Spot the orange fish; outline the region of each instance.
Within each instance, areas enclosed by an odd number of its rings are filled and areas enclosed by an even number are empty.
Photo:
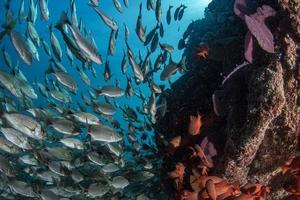
[[[209,49],[207,45],[203,45],[197,48],[196,49],[194,55],[194,56],[196,59],[207,58],[207,57],[209,54]]]
[[[188,133],[191,135],[195,135],[199,134],[201,126],[202,126],[201,116],[200,116],[198,112],[196,117],[194,116],[190,116],[190,120],[188,129]]]

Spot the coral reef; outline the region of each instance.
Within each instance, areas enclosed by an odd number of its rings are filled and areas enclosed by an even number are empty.
[[[183,199],[190,195],[189,199],[209,199],[208,195],[213,195],[211,188],[218,188],[217,183],[211,183],[207,180],[206,196],[202,198],[192,193],[196,191],[192,186],[190,178],[196,174],[192,171],[199,167],[200,173],[207,171],[209,176],[217,176],[231,186],[238,180],[242,189],[237,191],[243,192],[246,186],[250,184],[259,184],[267,186],[264,193],[269,192],[267,199],[289,199],[288,194],[283,188],[292,180],[288,175],[281,173],[281,167],[289,158],[299,154],[300,96],[299,78],[300,74],[300,2],[296,0],[282,1],[260,0],[248,7],[247,0],[228,1],[212,0],[205,12],[205,18],[191,23],[184,35],[183,40],[187,40],[184,53],[189,71],[173,84],[170,89],[163,95],[167,100],[168,112],[159,118],[155,128],[158,133],[157,141],[160,150],[164,157],[162,173],[172,175],[165,178],[164,189],[171,194],[176,194],[176,199]],[[195,162],[191,157],[199,146],[203,149],[204,154],[212,164],[203,168],[203,156]],[[196,126],[190,127],[190,122],[196,120],[198,115],[201,116],[201,126],[199,134],[191,134]],[[194,53],[206,46],[210,49],[204,56],[194,57]],[[210,144],[210,148],[202,145],[204,141]],[[244,63],[245,59],[253,63]],[[217,152],[212,156],[212,149]],[[174,175],[177,169],[179,174]]]

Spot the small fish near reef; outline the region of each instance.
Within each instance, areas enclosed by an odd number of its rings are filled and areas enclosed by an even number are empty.
[[[193,60],[206,59],[209,55],[209,49],[208,45],[201,45],[200,47],[196,47],[194,51],[193,50],[192,58]]]

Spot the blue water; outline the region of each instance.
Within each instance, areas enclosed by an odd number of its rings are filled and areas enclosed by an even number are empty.
[[[121,0],[124,11],[121,15],[113,5],[112,0],[101,0],[99,6],[102,11],[113,18],[118,23],[119,29],[119,34],[116,43],[116,50],[114,56],[106,56],[110,34],[111,30],[107,27],[93,9],[87,5],[88,0],[75,0],[77,11],[77,15],[78,21],[82,20],[85,27],[91,31],[104,63],[108,58],[112,74],[111,80],[107,82],[103,78],[104,65],[93,65],[97,73],[97,78],[94,78],[89,70],[85,71],[91,80],[93,87],[100,87],[104,85],[114,85],[116,80],[120,80],[120,87],[125,89],[127,84],[126,77],[121,72],[121,62],[124,50],[126,50],[124,28],[124,22],[130,29],[129,44],[137,59],[139,49],[144,59],[148,49],[139,40],[135,32],[136,21],[138,14],[140,0],[129,0],[129,8],[125,7]],[[204,10],[210,1],[208,0],[169,0],[171,1],[162,0],[162,20],[165,33],[163,38],[159,38],[161,43],[167,43],[174,46],[175,50],[172,55],[172,59],[178,62],[184,52],[177,49],[178,42],[189,24],[194,20],[202,18],[204,14]],[[45,71],[48,67],[50,57],[47,56],[42,46],[39,48],[40,62],[33,61],[31,66],[26,65],[19,57],[11,43],[10,39],[6,36],[2,41],[0,47],[4,47],[12,59],[13,67],[19,62],[21,71],[24,73],[28,80],[32,83],[36,80],[41,83],[44,83]],[[39,36],[45,40],[51,49],[48,29],[49,25],[57,22],[62,11],[67,11],[70,15],[69,0],[49,0],[50,21],[41,20],[40,12],[38,6],[38,17],[35,26]],[[53,31],[58,39],[63,50],[63,59],[62,64],[77,82],[79,87],[76,95],[72,95],[72,107],[77,109],[77,101],[84,106],[84,103],[81,98],[81,93],[87,96],[90,89],[80,78],[75,66],[81,66],[81,64],[74,56],[74,66],[71,66],[65,54],[65,45],[60,32],[53,27]],[[146,0],[143,0],[142,20],[147,33],[156,25],[155,12],[146,10]],[[134,109],[138,106],[141,106],[141,101],[135,95],[127,99],[125,96],[114,100],[122,106],[127,105]],[[182,4],[188,6],[181,21],[174,21],[173,15],[176,8]],[[47,99],[42,96],[34,84],[33,86],[39,97],[38,99],[33,101],[34,107],[47,107]],[[150,90],[147,84],[136,85],[132,79],[133,88],[137,93],[139,88],[148,99],[150,96]],[[118,109],[113,118],[118,121],[125,130],[126,135],[128,123],[123,119],[121,110]],[[12,0],[10,4],[14,16],[17,17],[20,4],[20,0]],[[5,13],[4,0],[0,1],[0,14],[1,24],[3,24],[5,17]],[[172,12],[172,20],[169,26],[166,22],[166,15],[169,5],[173,5]],[[169,85],[167,81],[161,82],[159,78],[161,70],[154,75],[154,82],[159,85],[164,83],[168,89]],[[17,23],[16,31],[24,34],[26,30],[26,22],[21,24]],[[154,136],[155,132],[147,133],[149,137],[147,142],[155,148]],[[153,65],[157,56],[160,52],[159,46],[156,51],[149,56]],[[5,65],[1,53],[0,65],[0,69],[6,71],[11,70]],[[131,67],[127,60],[127,75],[134,77]],[[25,0],[25,13],[28,14],[29,4],[29,0]],[[172,83],[180,76],[180,72],[170,78]],[[99,97],[99,102],[104,102],[103,97]],[[139,115],[139,119],[143,120],[145,116]],[[56,79],[51,75],[47,75],[53,79]],[[66,107],[70,105],[59,104]],[[87,111],[92,111],[89,107]]]

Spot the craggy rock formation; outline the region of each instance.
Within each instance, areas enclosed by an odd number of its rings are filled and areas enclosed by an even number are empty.
[[[205,18],[194,22],[188,28],[182,40],[186,40],[185,53],[189,71],[173,84],[170,90],[164,94],[167,101],[168,111],[164,117],[160,117],[159,122],[156,126],[156,131],[164,136],[157,139],[161,152],[166,153],[167,142],[178,135],[184,136],[187,131],[190,116],[198,113],[202,116],[203,124],[200,136],[192,139],[195,143],[201,143],[202,139],[207,136],[216,147],[217,155],[213,160],[215,166],[208,174],[225,178],[229,181],[239,180],[241,185],[258,182],[269,186],[271,190],[268,199],[283,199],[287,194],[283,189],[284,185],[292,180],[281,174],[281,166],[291,157],[300,153],[299,129],[300,121],[300,88],[299,84],[300,76],[300,2],[296,0],[257,0],[255,8],[260,8],[266,5],[274,9],[277,14],[265,19],[266,26],[272,34],[275,53],[266,52],[259,41],[259,35],[255,35],[253,46],[253,59],[251,64],[245,64],[223,82],[224,78],[238,65],[244,63],[247,49],[245,39],[246,34],[249,28],[243,19],[236,16],[233,11],[234,1],[212,0],[205,12]],[[162,170],[163,173],[174,169],[174,164],[181,158],[174,158],[166,154]],[[204,44],[209,50],[207,58],[194,56],[196,52],[203,50]],[[253,16],[256,9],[251,9],[249,16]],[[214,106],[212,100],[214,96]]]

